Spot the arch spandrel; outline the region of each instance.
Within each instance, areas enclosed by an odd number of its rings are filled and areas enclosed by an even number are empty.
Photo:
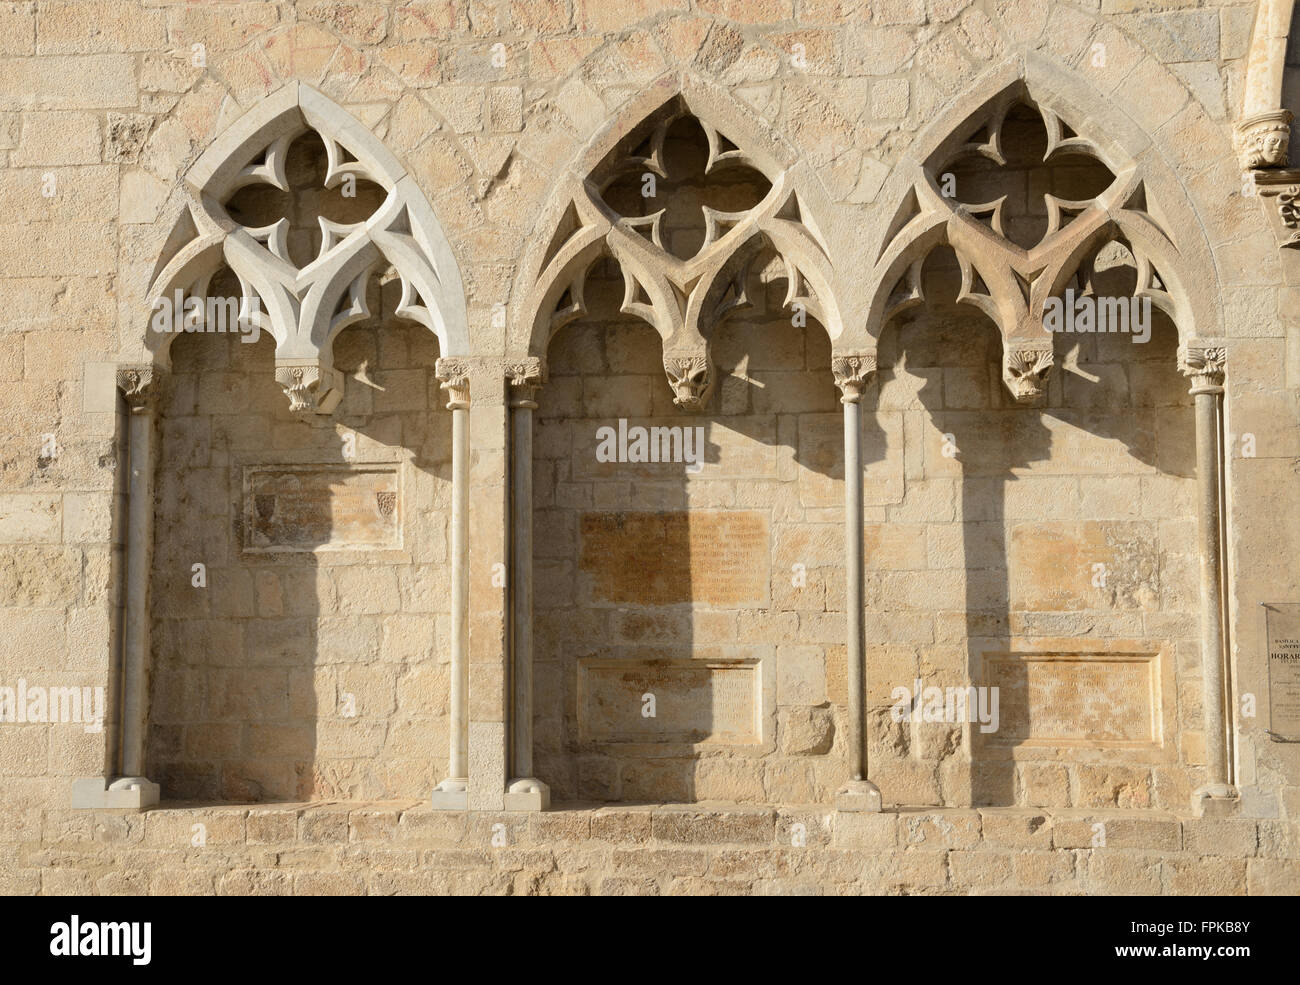
[[[843,331],[831,238],[836,231],[827,193],[814,172],[803,164],[794,148],[726,91],[695,78],[668,75],[647,88],[591,138],[558,180],[520,269],[513,296],[521,300],[514,307],[506,348],[516,358],[543,359],[554,332],[586,312],[582,294],[588,271],[601,256],[615,259],[626,283],[621,311],[646,320],[661,338],[665,368],[679,407],[698,408],[711,389],[714,374],[706,336],[722,317],[744,303],[743,281],[751,263],[767,248],[783,260],[789,280],[788,304],[800,304],[836,339]],[[700,251],[689,259],[673,255],[660,239],[657,217],[624,217],[605,201],[604,192],[617,175],[638,167],[662,176],[663,161],[657,156],[669,127],[685,116],[700,124],[708,147],[705,176],[730,167],[750,168],[765,179],[770,189],[754,207],[734,214],[704,207],[707,232]],[[635,153],[647,140],[652,149],[644,158]]]
[[[341,397],[342,378],[332,366],[332,341],[345,327],[368,316],[365,283],[385,266],[391,266],[402,283],[396,314],[424,325],[437,336],[442,357],[469,355],[468,325],[462,280],[450,246],[427,199],[396,158],[368,128],[318,91],[295,81],[267,97],[228,127],[186,172],[183,208],[153,275],[147,297],[146,360],[166,368],[170,343],[180,328],[174,315],[160,332],[154,316],[162,299],[205,299],[213,275],[227,266],[240,284],[240,323],[269,333],[276,342],[276,374],[296,409],[330,413]],[[288,222],[282,218],[267,226],[252,229],[236,221],[226,207],[234,194],[252,185],[263,184],[289,194],[285,163],[292,143],[310,132],[318,135],[324,145],[326,190],[368,181],[383,191],[383,200],[363,222],[338,223],[319,216],[320,244],[316,257],[300,266],[290,259],[287,248]]]
[[[1003,339],[1003,379],[1017,400],[1036,400],[1052,364],[1053,338],[1043,321],[1044,307],[1077,275],[1091,253],[1112,240],[1122,240],[1137,260],[1138,282],[1134,297],[1147,298],[1175,322],[1184,341],[1218,333],[1219,317],[1213,261],[1202,230],[1181,186],[1141,129],[1097,96],[1095,112],[1083,112],[1077,93],[1082,82],[1037,55],[994,68],[920,133],[887,182],[880,200],[897,203],[869,253],[871,266],[856,299],[865,315],[845,341],[853,350],[872,351],[889,319],[922,301],[920,267],[933,248],[945,244],[955,251],[962,275],[958,301],[978,308],[993,321]],[[1112,181],[1100,192],[1082,201],[1065,201],[1045,192],[1047,227],[1042,239],[1030,247],[1010,241],[1000,224],[1001,199],[980,203],[962,202],[944,193],[945,168],[974,155],[1006,167],[1000,131],[1016,106],[1036,113],[1046,136],[1041,166],[1069,156],[1090,158],[1109,171]]]

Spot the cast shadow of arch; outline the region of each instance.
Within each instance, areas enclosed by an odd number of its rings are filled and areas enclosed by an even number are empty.
[[[709,334],[718,378],[705,408],[693,415],[673,406],[658,335],[642,321],[618,313],[623,284],[612,262],[601,265],[586,282],[588,315],[558,332],[548,351],[548,382],[539,392],[534,448],[535,740],[539,772],[558,801],[681,802],[720,800],[755,802],[829,800],[842,778],[842,704],[828,701],[825,677],[844,675],[825,666],[843,658],[843,426],[825,333],[817,323],[795,326],[784,306],[785,283],[760,261],[750,275],[751,309],[733,314]],[[688,474],[684,463],[599,462],[598,428],[617,430],[620,418],[634,426],[701,428],[704,454],[699,473]],[[767,694],[746,692],[740,701],[758,701],[760,725],[741,727],[716,675],[694,672],[686,661],[757,661]],[[787,692],[826,721],[821,744],[790,756],[776,673]],[[810,555],[796,531],[805,511],[815,512],[825,532]],[[797,680],[799,658],[820,647],[810,684]],[[641,718],[643,695],[656,693],[656,719]],[[805,560],[805,586],[794,587],[790,564]],[[841,599],[838,612],[826,612],[828,591]],[[818,617],[800,629],[800,611]]]
[[[940,283],[957,272],[950,250],[938,250],[926,262],[928,304],[890,324],[881,339],[879,400],[882,414],[899,410],[908,419],[906,461],[908,484],[926,513],[913,513],[907,501],[889,515],[908,523],[943,516],[948,508],[935,482],[952,482],[952,519],[962,525],[955,540],[942,522],[927,530],[926,557],[904,554],[903,566],[921,565],[927,575],[878,569],[867,554],[867,623],[888,634],[882,647],[867,641],[872,774],[888,802],[1069,807],[1069,796],[1028,781],[1017,763],[1026,737],[982,732],[980,722],[897,722],[891,714],[893,687],[943,687],[987,686],[984,655],[1009,652],[1013,638],[1062,636],[1083,632],[1083,612],[1055,611],[1035,586],[1040,581],[1077,583],[1078,572],[1062,573],[1069,561],[1039,550],[1093,520],[1143,523],[1142,503],[1129,510],[1107,499],[1114,462],[1126,461],[1145,501],[1165,495],[1158,477],[1191,475],[1190,410],[1176,370],[1174,327],[1157,317],[1149,345],[1136,346],[1123,335],[1055,336],[1056,365],[1045,396],[1036,406],[1015,405],[1001,380],[1001,341],[985,316],[954,303],[955,292]],[[1127,578],[1099,608],[1131,613],[1150,602],[1142,578]],[[962,612],[935,612],[932,628],[912,612],[922,591],[928,607],[941,598],[960,605]],[[1155,536],[1157,569],[1174,552]],[[1096,438],[1115,446],[1089,461]],[[1027,706],[1018,725],[1034,726]],[[1037,552],[1041,570],[1025,564]],[[885,674],[872,673],[872,654]],[[1156,570],[1156,594],[1165,590]]]
[[[393,318],[395,287],[370,283],[372,318],[344,332],[335,343],[336,366],[347,375],[344,399],[333,415],[295,415],[274,376],[274,344],[267,334],[251,345],[232,335],[196,334],[176,338],[161,401],[153,585],[153,660],[148,758],[167,799],[225,802],[420,799],[445,775],[448,725],[446,519],[449,513],[450,418],[433,375],[438,341],[423,328]],[[194,563],[205,564],[206,588],[191,585]]]

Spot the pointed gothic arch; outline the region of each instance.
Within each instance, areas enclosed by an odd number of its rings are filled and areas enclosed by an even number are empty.
[[[340,400],[342,381],[332,362],[332,342],[344,328],[368,316],[366,282],[383,267],[391,265],[402,286],[396,312],[435,333],[443,359],[470,353],[462,279],[448,241],[425,195],[385,145],[347,111],[308,85],[292,81],[235,121],[199,158],[185,176],[185,202],[152,275],[147,299],[152,323],[144,346],[150,362],[165,369],[173,335],[186,329],[174,300],[205,299],[214,274],[228,266],[239,282],[240,321],[272,334],[276,344],[276,377],[289,395],[294,409],[329,413]],[[320,217],[320,247],[315,258],[300,267],[291,261],[286,244],[288,220],[253,229],[234,219],[227,207],[235,193],[258,183],[289,193],[285,170],[290,145],[308,133],[317,133],[325,146],[327,190],[358,181],[370,182],[382,189],[383,201],[365,221],[343,224]]]
[[[722,318],[746,304],[743,283],[754,261],[768,250],[779,256],[787,274],[787,305],[798,305],[822,324],[833,341],[844,331],[831,243],[817,217],[830,215],[829,199],[819,178],[801,161],[796,149],[723,90],[694,78],[669,75],[650,86],[592,138],[557,181],[549,206],[543,210],[515,285],[516,304],[506,347],[514,360],[544,360],[549,341],[560,328],[586,313],[584,288],[588,273],[600,258],[612,258],[625,280],[621,311],[647,321],[661,338],[665,369],[679,407],[699,409],[713,386],[714,373],[707,335]],[[659,223],[664,210],[645,216],[621,215],[605,198],[605,190],[618,176],[637,170],[664,179],[664,145],[669,129],[684,118],[698,122],[707,143],[706,178],[730,169],[749,169],[767,182],[768,190],[759,202],[741,212],[704,208],[704,245],[691,257],[675,256],[665,245]]]

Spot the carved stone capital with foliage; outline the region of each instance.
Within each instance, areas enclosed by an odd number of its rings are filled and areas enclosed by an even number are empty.
[[[290,410],[295,413],[310,413],[327,414],[333,411],[341,399],[343,384],[342,375],[335,370],[316,362],[277,364],[274,377],[290,399]]]
[[[1192,380],[1191,394],[1210,393],[1222,393],[1225,376],[1226,362],[1226,349],[1220,344],[1190,342],[1180,347],[1178,353],[1178,363],[1180,372]]]
[[[118,368],[116,376],[117,386],[123,393],[131,413],[149,413],[156,404],[158,389],[155,385],[155,368],[149,364],[137,366],[122,366]]]
[[[1007,342],[1003,362],[1003,380],[1017,402],[1033,402],[1044,394],[1047,380],[1053,366],[1054,356],[1051,340],[1044,342]]]
[[[841,402],[845,404],[859,403],[863,392],[874,376],[877,370],[877,357],[875,352],[843,353],[832,357],[831,366],[836,386],[841,390]]]
[[[536,409],[535,394],[545,380],[544,365],[539,357],[529,357],[522,360],[508,363],[505,368],[505,376],[507,381],[509,406],[513,408]]]
[[[687,352],[665,353],[663,359],[664,370],[674,394],[673,401],[676,406],[689,411],[698,411],[702,409],[711,393],[714,381],[714,374],[709,356],[706,352]]]
[[[435,373],[440,382],[440,387],[448,392],[447,410],[467,409],[470,404],[470,372],[468,360],[459,358],[439,358],[436,363]]]

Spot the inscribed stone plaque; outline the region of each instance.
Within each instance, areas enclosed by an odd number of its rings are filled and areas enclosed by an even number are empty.
[[[310,551],[322,548],[370,549],[400,547],[400,478],[396,465],[362,466],[256,466],[246,469],[244,480],[244,544],[247,551]]]
[[[696,511],[661,513],[588,513],[581,515],[581,568],[590,578],[591,598],[601,602],[659,605],[693,602],[709,605],[762,605],[769,599],[771,547],[767,514],[750,511]]]
[[[1161,742],[1158,653],[1091,653],[1029,654],[986,654],[984,684],[998,688],[999,728],[983,739],[989,745],[1122,748],[1148,748]]]
[[[1300,742],[1300,603],[1265,603],[1268,664],[1269,702],[1270,719],[1269,734],[1274,741]]]
[[[757,659],[729,660],[678,659],[638,660],[609,658],[583,658],[578,661],[579,730],[583,740],[616,743],[699,743],[729,745],[760,744],[762,711],[761,666]],[[646,694],[654,697],[654,717],[646,716]]]

